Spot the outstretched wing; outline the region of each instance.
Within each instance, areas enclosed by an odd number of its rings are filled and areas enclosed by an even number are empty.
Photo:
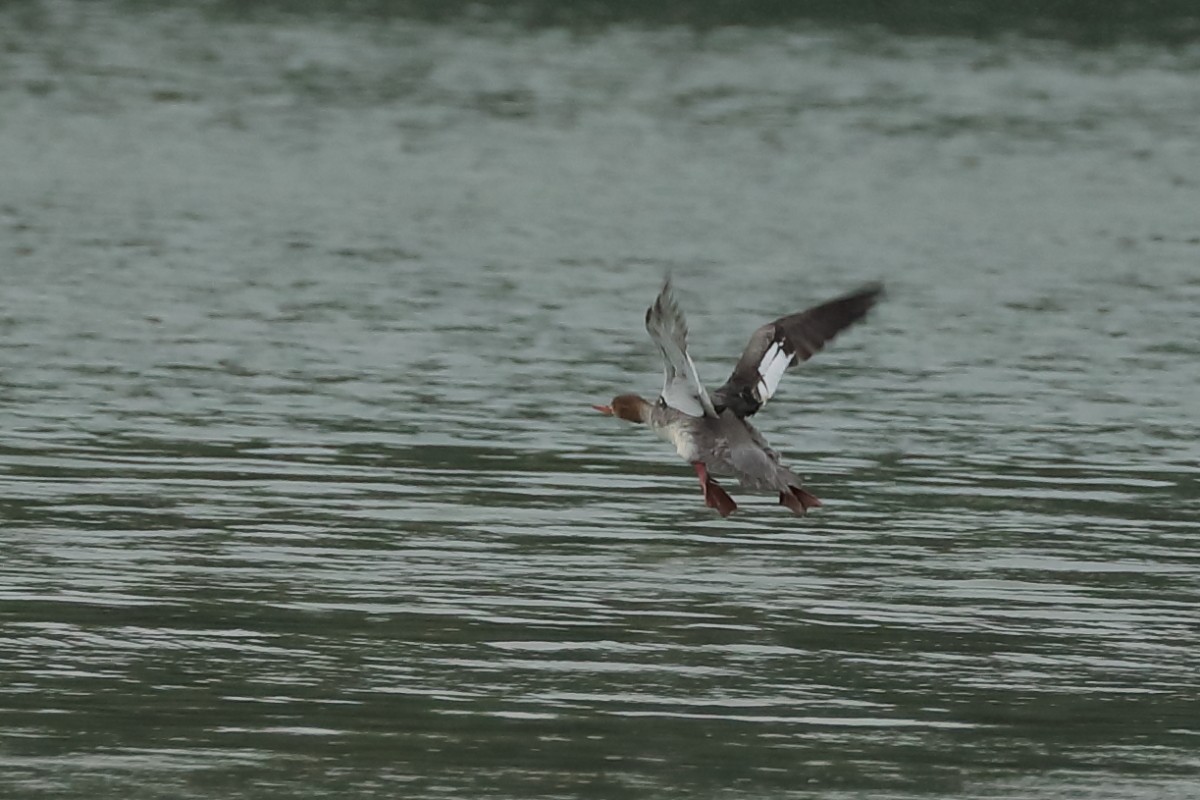
[[[864,317],[882,295],[882,284],[873,283],[853,292],[801,312],[780,318],[761,327],[753,335],[728,380],[712,394],[714,406],[720,410],[728,409],[741,419],[753,415],[771,398],[788,368],[808,359],[841,331]]]
[[[707,391],[700,380],[695,366],[687,352],[687,322],[673,295],[669,277],[655,301],[646,311],[646,329],[660,350],[664,359],[665,378],[660,400],[668,406],[691,416],[718,416]]]

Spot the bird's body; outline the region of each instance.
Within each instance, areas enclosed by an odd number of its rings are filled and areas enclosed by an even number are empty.
[[[757,429],[747,420],[738,418],[730,410],[724,410],[716,417],[694,417],[668,407],[652,405],[647,425],[659,435],[674,445],[681,458],[690,463],[701,460],[711,474],[737,478],[742,487],[753,491],[784,490],[790,485],[798,484],[799,479],[781,464],[778,453],[771,449]]]
[[[786,370],[811,356],[838,332],[864,316],[877,300],[882,288],[875,284],[799,313],[783,317],[757,329],[727,382],[710,395],[700,380],[687,349],[687,323],[667,282],[646,315],[646,329],[663,354],[665,370],[664,388],[655,404],[633,394],[618,395],[609,406],[595,406],[603,413],[646,425],[674,446],[679,456],[693,465],[702,485],[706,503],[726,517],[737,505],[711,476],[735,477],[744,490],[779,493],[780,502],[798,515],[822,503],[802,487],[801,479],[783,464],[780,457],[748,419],[769,400]]]

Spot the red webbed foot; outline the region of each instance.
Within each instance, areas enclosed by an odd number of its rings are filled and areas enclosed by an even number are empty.
[[[790,486],[788,492],[780,492],[779,503],[787,507],[796,515],[804,515],[808,509],[821,506],[822,502],[814,495],[799,487]]]
[[[714,509],[723,517],[727,517],[737,509],[737,505],[724,489],[713,479],[708,474],[705,465],[701,462],[692,462],[701,483],[702,490],[706,506]]]

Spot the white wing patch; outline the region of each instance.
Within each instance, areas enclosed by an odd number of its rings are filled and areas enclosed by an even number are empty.
[[[792,361],[792,353],[785,351],[783,342],[775,341],[766,350],[758,366],[759,379],[755,387],[760,403],[765,404],[770,397],[774,394],[784,374]]]

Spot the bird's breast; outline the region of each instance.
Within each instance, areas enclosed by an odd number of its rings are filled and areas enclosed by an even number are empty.
[[[682,459],[691,462],[702,460],[698,438],[689,426],[681,424],[671,424],[657,429],[657,433],[664,439],[672,444]]]

